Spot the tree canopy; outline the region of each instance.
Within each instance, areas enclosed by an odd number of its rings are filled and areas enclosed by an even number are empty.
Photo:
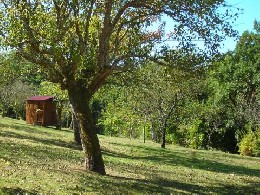
[[[234,33],[227,19],[231,17],[228,11],[221,15],[218,10],[228,5],[223,1],[184,1],[180,0],[176,1],[167,0],[161,1],[142,1],[138,0],[124,1],[112,1],[114,0],[100,1],[93,0],[88,2],[82,1],[37,0],[39,1],[2,1],[1,6],[3,8],[0,15],[1,19],[1,26],[2,44],[14,48],[24,57],[30,61],[41,65],[47,71],[50,78],[53,81],[61,83],[64,88],[68,86],[71,80],[80,80],[94,93],[111,70],[121,68],[137,62],[137,59],[151,57],[151,51],[156,45],[155,43],[161,42],[165,38],[164,33],[164,22],[161,18],[165,15],[172,19],[173,23],[172,31],[166,38],[178,41],[181,48],[195,48],[194,44],[191,40],[200,40],[205,42],[210,51],[215,51],[220,42],[227,35],[233,35]],[[158,28],[153,28],[154,23],[158,25]]]

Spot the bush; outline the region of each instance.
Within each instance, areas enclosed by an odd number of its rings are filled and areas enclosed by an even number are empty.
[[[17,80],[13,82],[12,82],[7,85],[1,87],[0,92],[0,108],[2,108],[2,115],[7,117],[16,118],[20,118],[25,119],[25,102],[27,98],[27,97],[31,96],[35,93],[34,88],[30,85],[21,81],[22,80]]]
[[[202,121],[200,120],[194,120],[189,129],[189,146],[194,149],[197,149],[202,147],[204,138],[204,133],[202,131],[202,127],[201,129],[202,123]]]
[[[248,156],[260,156],[260,133],[259,129],[257,133],[257,131],[255,132],[251,131],[244,136],[241,141],[239,145],[239,151],[241,155]]]

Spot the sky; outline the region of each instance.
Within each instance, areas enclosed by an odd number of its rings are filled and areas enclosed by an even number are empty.
[[[238,13],[240,13],[237,19],[233,25],[232,25],[234,29],[238,31],[239,35],[243,35],[242,34],[245,30],[252,31],[254,27],[254,21],[256,20],[260,21],[260,0],[226,0],[227,4],[232,6],[232,9],[234,13],[240,12]],[[228,51],[233,51],[235,48],[237,42],[238,41],[234,38],[227,37],[225,41],[223,42],[223,46],[218,50],[222,53],[226,53]],[[166,18],[166,23],[167,21],[166,28],[166,34],[172,31],[172,21],[170,18]],[[168,42],[170,46],[176,47],[177,43],[178,42]],[[203,48],[202,44],[198,43],[197,43],[199,47]],[[241,9],[239,10],[241,11],[237,11],[237,8]]]
[[[236,29],[239,33],[239,35],[243,35],[242,34],[245,30],[252,31],[254,26],[254,20],[256,20],[260,21],[260,0],[227,0],[228,3],[235,6],[235,7],[244,9],[243,10],[243,13],[239,15],[239,16],[233,27],[234,27],[235,31]],[[224,42],[224,46],[222,49],[225,53],[225,51],[234,50],[236,44],[236,40],[232,39],[233,38],[229,38]]]

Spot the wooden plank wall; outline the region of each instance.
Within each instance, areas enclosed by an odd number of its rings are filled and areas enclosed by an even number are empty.
[[[39,121],[43,121],[39,123],[38,124],[41,125],[46,126],[53,125],[57,125],[56,106],[57,105],[53,102],[49,101],[28,101],[27,99],[26,104],[26,123],[29,124],[37,125],[37,123],[37,116]],[[41,109],[42,111],[43,112],[38,112],[38,116],[37,113],[37,109]]]
[[[38,105],[37,102],[27,101],[26,104],[26,123],[35,125],[36,121],[35,122],[36,116],[36,110],[38,109]]]

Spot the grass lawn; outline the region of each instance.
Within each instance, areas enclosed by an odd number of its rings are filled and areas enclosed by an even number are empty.
[[[107,176],[102,176],[84,171],[83,155],[80,149],[73,142],[73,133],[69,130],[56,130],[51,128],[47,128],[28,125],[23,121],[9,119],[0,117],[0,194],[99,194],[260,194],[260,158],[244,157],[237,155],[214,151],[194,150],[167,144],[166,149],[161,149],[158,144],[150,142],[144,143],[140,140],[132,140],[121,138],[115,138],[103,136],[99,136],[102,148],[104,161],[106,166]]]

